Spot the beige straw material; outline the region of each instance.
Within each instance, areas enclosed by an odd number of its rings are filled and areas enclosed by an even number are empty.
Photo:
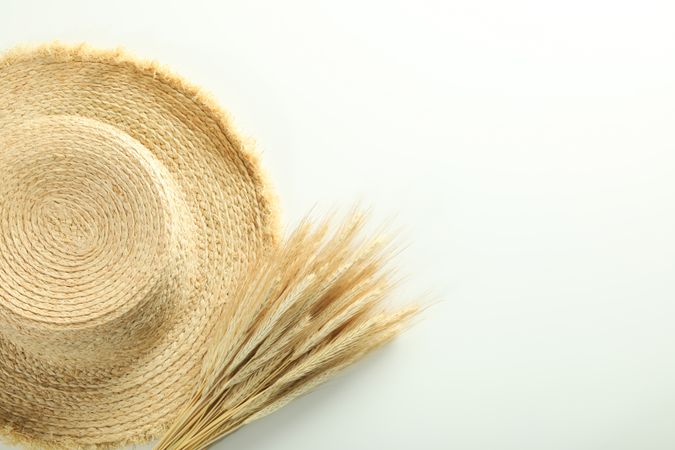
[[[254,256],[277,242],[276,203],[253,153],[234,131],[224,113],[202,92],[156,64],[139,61],[121,53],[58,45],[15,51],[0,58],[0,433],[18,442],[44,448],[110,448],[159,436],[191,397],[207,344],[236,283]]]

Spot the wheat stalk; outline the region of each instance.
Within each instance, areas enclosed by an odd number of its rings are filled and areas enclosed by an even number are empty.
[[[204,360],[203,368],[194,395],[157,445],[156,450],[192,450],[204,448],[245,424],[269,414],[327,379],[343,368],[395,337],[418,310],[414,305],[393,313],[381,307],[394,285],[387,263],[394,252],[389,240],[381,238],[379,232],[369,238],[362,238],[365,216],[355,211],[336,229],[331,228],[329,218],[316,225],[304,220],[285,241],[257,259],[224,309],[222,323]]]

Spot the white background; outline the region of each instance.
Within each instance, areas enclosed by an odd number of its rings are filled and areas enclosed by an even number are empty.
[[[217,449],[296,450],[304,449],[643,450],[675,448],[675,32],[675,10],[671,2],[590,0],[554,1],[272,1],[268,2],[0,1],[0,48],[58,39],[68,42],[86,41],[99,46],[124,46],[139,56],[155,58],[213,92],[247,135],[255,137],[282,202],[286,223],[293,223],[317,204],[319,211],[360,202],[373,206],[376,222],[394,217],[394,227],[401,227],[408,249],[397,262],[409,277],[405,294],[431,292],[440,302],[431,308],[417,326],[398,341],[319,390],[217,444]]]

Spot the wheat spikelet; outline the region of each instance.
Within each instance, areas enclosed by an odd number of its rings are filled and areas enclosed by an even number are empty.
[[[202,449],[245,424],[269,414],[324,381],[343,368],[395,337],[417,312],[416,306],[391,313],[382,307],[383,300],[390,294],[393,285],[387,263],[393,252],[390,242],[376,234],[370,238],[362,238],[365,216],[355,212],[333,232],[328,219],[316,225],[304,220],[285,241],[269,253],[261,256],[245,277],[225,308],[222,323],[206,356],[199,383],[191,400],[157,445],[156,450],[189,450]]]

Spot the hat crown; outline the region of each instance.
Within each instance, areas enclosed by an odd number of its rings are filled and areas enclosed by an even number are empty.
[[[0,167],[6,168],[0,182],[0,330],[27,351],[45,356],[73,360],[116,360],[122,353],[137,354],[161,335],[161,329],[172,321],[175,301],[186,293],[185,266],[190,265],[192,228],[189,211],[169,173],[142,144],[115,128],[94,120],[73,116],[44,116],[23,120],[10,126],[6,122],[0,135]]]

